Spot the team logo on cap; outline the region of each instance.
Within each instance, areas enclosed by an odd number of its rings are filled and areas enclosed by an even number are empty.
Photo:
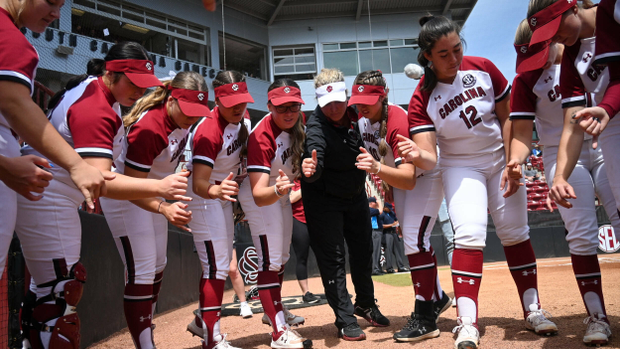
[[[330,93],[333,91],[333,88],[330,84],[326,89],[327,92]]]
[[[520,50],[523,54],[527,53],[527,49],[528,50],[526,46],[522,46]]]
[[[364,91],[364,86],[360,86],[359,85],[358,90],[360,93]]]
[[[197,98],[201,101],[205,100],[204,99],[204,93],[199,93],[197,96]]]
[[[239,86],[237,84],[233,84],[232,86],[232,90],[234,91],[238,91],[239,90]]]
[[[152,64],[149,62],[147,62],[146,65],[147,70],[151,71],[152,69]]]
[[[289,92],[290,94],[291,90],[289,87],[285,87],[283,90],[284,92],[288,94]]]
[[[530,25],[534,27],[537,25],[537,19],[538,18],[534,17],[530,19]]]
[[[468,74],[464,76],[462,80],[463,84],[464,87],[467,88],[473,87],[476,83],[476,79],[472,74]]]

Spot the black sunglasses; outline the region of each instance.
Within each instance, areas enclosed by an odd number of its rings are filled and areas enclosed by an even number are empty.
[[[301,104],[294,104],[296,105],[288,106],[274,106],[276,111],[279,113],[285,113],[288,111],[295,112],[299,112],[301,108]]]

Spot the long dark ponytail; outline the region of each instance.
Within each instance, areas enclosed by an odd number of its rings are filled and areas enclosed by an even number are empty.
[[[430,65],[431,62],[423,55],[426,53],[430,55],[435,43],[442,37],[454,32],[460,36],[461,28],[457,23],[443,16],[438,16],[428,15],[421,18],[419,22],[421,26],[421,30],[418,39],[418,44],[420,48],[420,51],[418,55],[418,61],[425,71],[423,84],[420,89],[423,91],[432,91],[435,87],[437,83],[437,77]],[[464,41],[461,37],[461,41],[464,42]]]

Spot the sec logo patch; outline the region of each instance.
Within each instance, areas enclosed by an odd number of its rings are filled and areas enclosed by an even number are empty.
[[[472,74],[468,74],[464,76],[462,80],[463,84],[464,87],[467,88],[473,87],[476,83],[476,79]]]
[[[609,253],[614,253],[620,249],[620,243],[617,239],[613,227],[610,225],[603,225],[599,227],[599,249],[604,252]]]

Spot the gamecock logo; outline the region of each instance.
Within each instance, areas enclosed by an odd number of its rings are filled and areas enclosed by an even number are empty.
[[[250,284],[255,284],[257,281],[258,263],[258,259],[255,247],[251,246],[246,248],[244,252],[242,257],[238,260],[238,269],[244,279],[245,283]]]

